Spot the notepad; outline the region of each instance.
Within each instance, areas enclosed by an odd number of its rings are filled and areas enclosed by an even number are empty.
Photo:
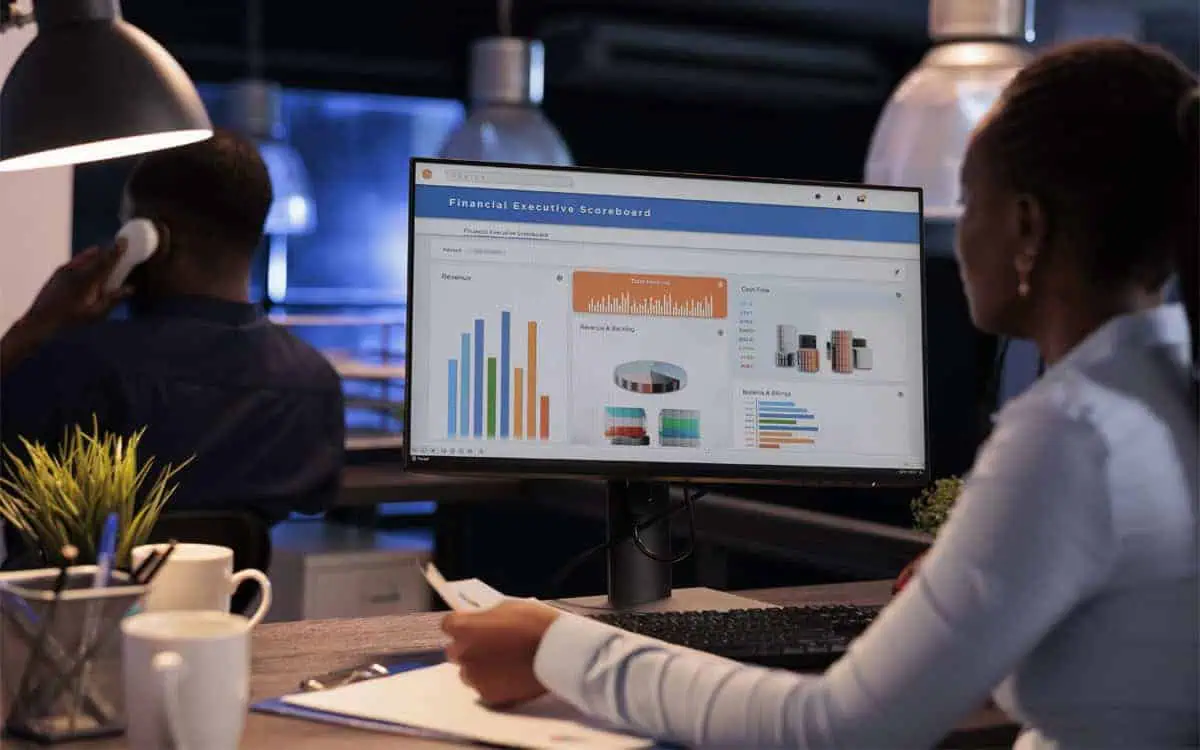
[[[656,746],[652,740],[612,730],[592,720],[557,698],[546,696],[511,710],[494,710],[482,704],[477,694],[460,680],[457,666],[447,663],[319,692],[285,696],[281,702],[304,710],[354,720],[376,722],[524,750],[639,750]]]

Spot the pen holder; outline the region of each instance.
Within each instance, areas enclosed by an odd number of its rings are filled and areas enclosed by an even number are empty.
[[[132,585],[129,575],[114,571],[110,587],[92,588],[96,566],[71,567],[60,595],[53,592],[60,570],[48,569],[0,576],[0,692],[3,696],[4,728],[7,735],[45,744],[122,734],[125,722],[121,661],[120,623],[146,592],[146,586]]]

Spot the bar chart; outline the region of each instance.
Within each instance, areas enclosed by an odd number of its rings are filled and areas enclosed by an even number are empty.
[[[572,280],[572,304],[575,313],[628,315],[633,316],[707,318],[726,318],[728,314],[728,284],[723,278],[601,272],[593,271],[575,271]]]
[[[688,447],[695,448],[701,446],[700,412],[696,410],[680,409],[664,409],[659,412],[659,436],[660,444],[664,447]]]
[[[815,445],[819,429],[814,413],[792,400],[772,400],[752,398],[745,401],[744,436],[744,445],[749,448],[770,449],[801,449]]]
[[[448,438],[540,440],[550,440],[551,400],[549,394],[539,391],[539,321],[524,321],[524,352],[514,352],[513,313],[503,309],[499,315],[499,334],[489,332],[488,321],[482,317],[475,318],[470,330],[459,334],[458,356],[447,361],[447,407],[446,434]]]

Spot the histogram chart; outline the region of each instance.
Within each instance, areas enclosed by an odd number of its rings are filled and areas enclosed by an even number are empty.
[[[572,305],[575,313],[662,317],[708,318],[726,318],[728,313],[728,283],[722,278],[600,272],[594,271],[575,271],[572,280]]]
[[[773,450],[810,448],[816,445],[819,428],[815,416],[809,409],[799,406],[794,400],[751,398],[745,400],[744,429],[744,445],[748,448],[769,449]]]
[[[447,411],[446,434],[447,438],[550,440],[551,397],[538,389],[539,353],[539,322],[525,321],[525,348],[518,354],[513,352],[513,316],[510,310],[502,310],[499,315],[498,354],[491,354],[488,325],[484,318],[475,318],[471,332],[460,333],[459,355],[447,362]]]

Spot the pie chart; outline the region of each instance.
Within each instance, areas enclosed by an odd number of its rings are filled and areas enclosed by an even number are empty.
[[[647,394],[660,394],[673,393],[683,389],[687,382],[687,374],[682,367],[670,363],[648,360],[640,360],[621,364],[614,371],[614,383],[620,388],[629,392]]]

